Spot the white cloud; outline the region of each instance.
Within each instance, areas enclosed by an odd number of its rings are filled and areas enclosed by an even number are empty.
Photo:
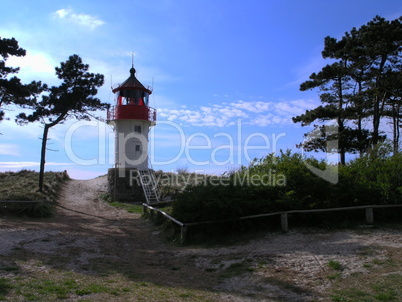
[[[8,168],[9,169],[16,169],[23,168],[34,167],[39,166],[39,163],[35,162],[0,162],[0,169]]]
[[[0,155],[6,155],[19,156],[20,154],[19,146],[14,144],[0,144]]]
[[[196,126],[204,126],[221,127],[228,126],[230,122],[230,119],[237,117],[246,117],[245,113],[235,108],[230,109],[226,107],[222,108],[216,107],[207,107],[203,106],[199,111],[186,109],[186,110],[181,109],[181,110],[160,109],[158,114],[163,117],[167,117],[167,120],[172,121],[176,121]]]
[[[270,125],[280,125],[289,124],[289,118],[287,117],[281,117],[277,115],[269,114],[265,115],[259,115],[250,122],[252,125],[256,125],[262,127],[264,127]]]
[[[54,16],[59,19],[65,20],[67,21],[90,29],[93,30],[102,25],[106,23],[105,22],[98,18],[90,15],[84,14],[78,14],[74,13],[72,9],[60,9],[54,13]]]
[[[246,111],[253,112],[255,113],[268,111],[270,108],[270,104],[272,103],[267,102],[257,101],[251,102],[247,102],[240,100],[234,103],[230,103],[230,105],[236,108],[242,109]]]
[[[55,14],[60,18],[64,18],[72,11],[68,9],[61,9],[55,12]]]
[[[176,121],[180,123],[196,126],[224,127],[234,125],[238,119],[242,119],[243,124],[255,125],[263,127],[270,125],[278,125],[293,124],[292,117],[303,113],[308,109],[316,107],[316,102],[312,100],[299,100],[274,102],[252,101],[246,101],[240,100],[235,102],[219,104],[215,104],[211,106],[201,106],[199,110],[179,109],[158,109],[158,115],[165,118],[170,121]]]
[[[18,75],[19,77],[22,76],[29,77],[37,79],[40,79],[44,76],[37,74],[50,74],[53,76],[55,73],[55,67],[59,64],[54,60],[47,54],[42,52],[28,51],[25,57],[18,57],[14,56],[10,57],[7,61],[8,66],[16,66],[20,67],[20,71]]]
[[[8,168],[15,169],[24,168],[35,167],[39,167],[40,163],[38,162],[0,162],[0,169]],[[71,166],[76,164],[70,163],[62,163],[50,162],[46,162],[46,166]]]

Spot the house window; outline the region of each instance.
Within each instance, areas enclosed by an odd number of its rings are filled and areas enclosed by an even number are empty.
[[[140,151],[140,145],[135,145],[135,151]]]
[[[141,126],[135,125],[134,128],[134,132],[139,133],[143,132],[141,130]]]

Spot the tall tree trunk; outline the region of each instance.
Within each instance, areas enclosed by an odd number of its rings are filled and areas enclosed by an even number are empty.
[[[379,107],[378,96],[375,96],[374,102],[373,115],[373,132],[372,137],[373,147],[377,145],[378,141],[379,122],[380,118],[379,117]]]
[[[43,193],[44,175],[45,163],[47,142],[48,132],[50,128],[56,125],[63,120],[64,120],[67,115],[67,112],[63,112],[57,119],[52,122],[48,124],[44,123],[44,130],[42,139],[41,158],[40,166],[39,179],[39,187],[38,191]]]
[[[375,80],[375,89],[376,89],[374,98],[373,115],[373,147],[377,145],[379,141],[379,131],[380,121],[382,116],[382,112],[385,104],[386,93],[380,93],[380,89],[382,88],[381,77],[383,74],[385,64],[387,60],[387,55],[381,55],[381,61],[378,68],[378,73]]]
[[[50,127],[48,124],[44,124],[44,130],[42,139],[41,156],[40,166],[39,177],[39,186],[38,190],[39,192],[43,192],[44,176],[45,163],[46,153],[46,149],[48,133]]]
[[[342,77],[338,77],[337,81],[338,89],[338,106],[339,112],[337,117],[338,129],[338,139],[339,147],[340,161],[341,165],[345,165],[346,163],[346,152],[345,143],[342,136],[344,135],[344,120],[342,115],[341,114],[343,107],[344,103],[343,88]]]
[[[393,129],[393,151],[394,155],[398,153],[399,151],[399,147],[400,127],[400,105],[398,101],[396,100],[395,100],[392,105],[392,109]]]
[[[363,157],[365,151],[366,151],[364,147],[363,140],[363,134],[362,121],[362,117],[360,113],[358,113],[358,122],[357,120],[358,130],[357,139],[359,144],[358,148],[359,152],[359,156],[362,157]]]
[[[339,118],[338,120],[338,125],[339,133],[338,132],[339,149],[340,161],[341,165],[345,165],[346,163],[346,150],[344,144],[343,133],[345,129],[344,128],[343,120],[342,122]]]
[[[363,111],[363,105],[362,105],[364,101],[361,100],[363,88],[362,85],[362,79],[364,71],[363,72],[363,68],[359,74],[359,77],[357,82],[358,84],[358,90],[357,95],[359,96],[358,103],[355,102],[355,106],[357,109],[357,121],[358,131],[357,136],[359,147],[358,145],[359,153],[360,157],[363,157],[366,148],[364,147],[363,140],[363,131],[362,122],[364,114]]]

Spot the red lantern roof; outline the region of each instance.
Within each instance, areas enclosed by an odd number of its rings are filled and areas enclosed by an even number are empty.
[[[114,94],[115,93],[119,91],[129,89],[140,90],[148,92],[150,95],[152,92],[152,90],[150,86],[145,87],[135,76],[136,71],[134,67],[133,66],[130,70],[130,77],[117,87],[112,90]]]
[[[135,119],[136,120],[145,120],[149,121],[154,125],[156,121],[156,110],[149,106],[149,96],[152,92],[151,86],[146,87],[140,83],[138,79],[135,76],[136,71],[133,66],[130,70],[130,77],[121,84],[111,90],[116,94],[116,105],[112,107],[108,110],[107,117],[108,122],[119,120]]]

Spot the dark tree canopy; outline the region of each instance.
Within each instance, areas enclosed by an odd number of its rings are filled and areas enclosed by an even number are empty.
[[[345,164],[345,153],[363,153],[385,139],[385,135],[380,131],[380,124],[383,119],[392,117],[394,128],[394,151],[398,151],[399,139],[399,121],[402,116],[400,111],[401,97],[402,53],[402,17],[392,21],[388,21],[378,16],[358,29],[354,28],[339,40],[328,36],[324,41],[324,48],[322,56],[336,62],[326,66],[317,73],[312,73],[309,79],[300,85],[300,91],[319,88],[322,105],[312,110],[308,110],[303,114],[293,118],[294,122],[306,126],[316,122],[335,122],[338,128],[337,133],[325,134],[322,125],[315,125],[314,135],[306,133],[307,140],[299,145],[309,151],[316,150],[325,150],[326,143],[331,139],[339,140],[339,151],[341,163]],[[363,126],[372,124],[367,129]]]
[[[49,88],[49,94],[42,96],[42,100],[33,104],[28,107],[34,111],[29,115],[22,113],[17,116],[17,122],[21,124],[38,121],[51,127],[69,118],[74,118],[80,120],[90,120],[92,116],[90,111],[103,110],[109,107],[108,103],[103,103],[95,96],[98,92],[97,88],[101,87],[104,82],[104,76],[100,74],[88,73],[89,65],[83,63],[81,58],[77,55],[72,55],[66,62],[62,62],[60,67],[55,68],[57,77],[63,81],[60,86],[53,86]]]
[[[5,114],[4,110],[4,106],[12,104],[21,105],[19,106],[29,105],[35,102],[38,95],[46,89],[46,85],[42,85],[42,83],[34,81],[26,85],[22,84],[19,78],[15,76],[9,76],[18,73],[19,69],[18,67],[11,67],[6,65],[7,59],[11,56],[21,57],[26,55],[26,51],[18,46],[18,41],[13,38],[9,39],[0,37],[0,121],[4,119]]]

